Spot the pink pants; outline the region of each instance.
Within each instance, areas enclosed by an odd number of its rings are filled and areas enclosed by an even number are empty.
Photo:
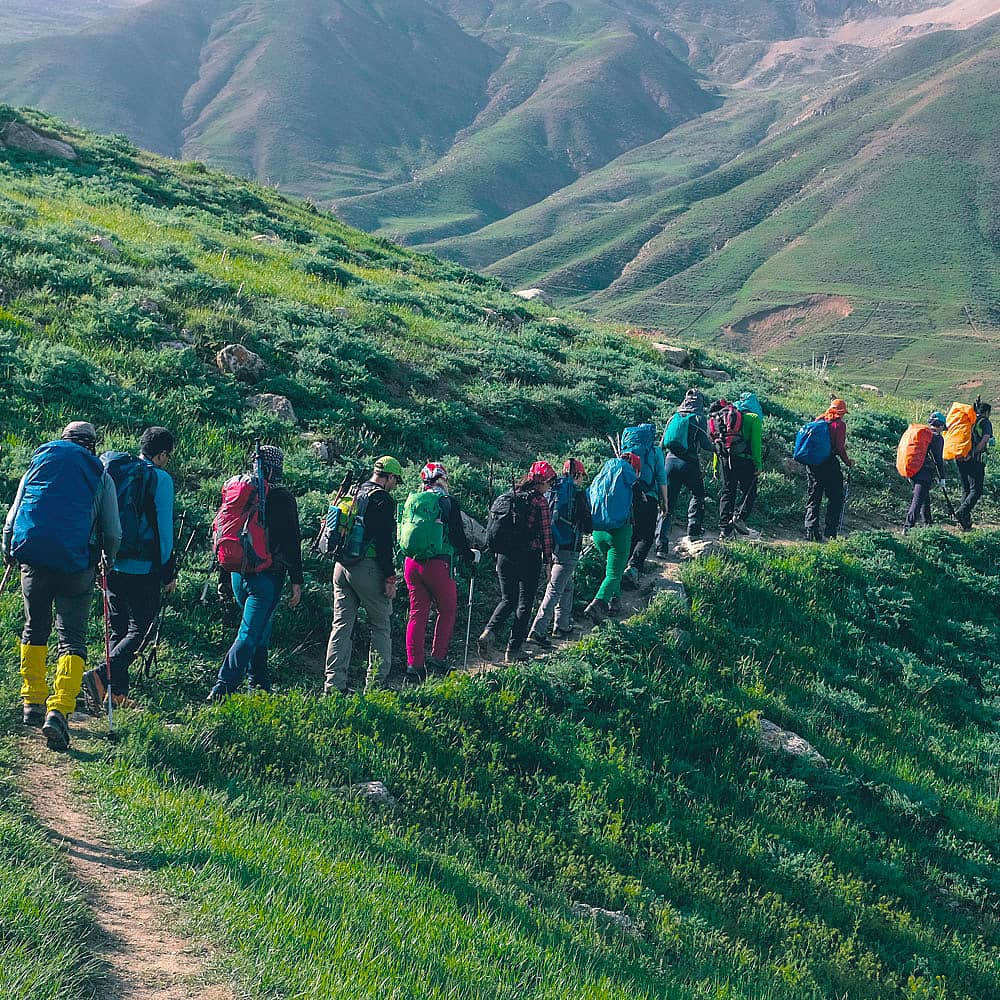
[[[406,638],[407,662],[410,667],[423,667],[425,660],[425,637],[432,601],[437,605],[438,613],[432,645],[432,658],[443,661],[447,656],[457,614],[457,590],[455,581],[451,578],[449,560],[436,558],[420,562],[406,557],[404,572],[404,578],[409,589],[410,607]]]

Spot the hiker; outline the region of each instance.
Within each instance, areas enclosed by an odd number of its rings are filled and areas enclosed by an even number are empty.
[[[929,526],[933,523],[930,499],[933,484],[936,480],[943,488],[945,484],[945,469],[943,455],[944,444],[943,433],[947,426],[946,419],[943,413],[936,411],[930,415],[927,425],[932,433],[926,442],[926,448],[919,470],[914,474],[908,477],[912,484],[912,500],[904,521],[903,533],[907,534],[915,525],[919,519],[922,524]]]
[[[711,405],[708,420],[709,435],[715,449],[714,466],[721,478],[721,486],[719,504],[720,541],[729,541],[738,535],[748,536],[754,534],[746,522],[752,513],[758,490],[758,478],[762,470],[762,419],[757,411],[756,396],[752,393],[744,393],[735,405],[723,398]]]
[[[687,488],[690,494],[687,525],[687,537],[692,540],[700,539],[704,534],[705,485],[699,458],[699,450],[712,451],[712,443],[708,436],[705,412],[705,397],[698,389],[690,388],[664,431],[662,446],[666,453],[665,468],[667,483],[666,511],[660,520],[658,532],[658,554],[666,556],[669,546],[671,520],[682,488]]]
[[[131,706],[129,668],[160,610],[161,592],[170,593],[176,588],[176,561],[173,538],[174,491],[172,478],[165,470],[175,446],[174,436],[164,427],[149,427],[141,436],[138,458],[123,452],[106,452],[100,458],[116,487],[122,539],[115,561],[106,578],[110,611],[110,682],[113,707]],[[109,680],[106,663],[83,674],[82,687],[94,711],[99,711],[106,698]]]
[[[603,623],[611,612],[613,603],[618,599],[631,548],[635,494],[642,462],[638,455],[626,452],[618,458],[609,459],[595,478],[588,491],[588,498],[591,505],[594,547],[605,559],[605,576],[594,598],[585,609],[585,614],[596,625]]]
[[[544,649],[551,648],[550,632],[553,637],[563,639],[573,635],[571,623],[575,587],[574,580],[576,568],[581,556],[584,537],[592,531],[591,509],[583,483],[586,478],[586,469],[580,461],[571,458],[564,463],[562,478],[555,483],[548,495],[553,538],[555,548],[551,570],[545,591],[537,613],[528,635],[528,640]]]
[[[397,585],[394,557],[397,536],[396,505],[392,493],[403,481],[402,465],[393,457],[386,455],[375,461],[371,477],[358,488],[354,501],[354,523],[362,522],[356,551],[338,550],[333,573],[333,617],[326,655],[324,694],[348,693],[348,671],[353,650],[353,633],[359,609],[364,606],[371,630],[371,651],[377,659],[376,675],[369,683],[371,688],[385,687],[391,669],[392,657],[390,618]]]
[[[844,503],[844,479],[840,463],[852,468],[856,463],[846,453],[846,425],[844,419],[849,411],[843,399],[834,398],[825,412],[817,417],[814,423],[822,422],[826,424],[829,438],[829,454],[815,465],[806,463],[807,483],[807,503],[805,519],[806,540],[819,542],[837,537]],[[827,499],[825,522],[825,533],[820,530],[820,517],[824,495]]]
[[[626,428],[622,435],[621,446],[623,453],[635,454],[640,458],[641,468],[636,486],[633,507],[633,530],[629,563],[622,580],[622,587],[632,590],[638,587],[640,575],[645,572],[645,561],[657,535],[658,517],[666,513],[668,497],[665,461],[662,449],[656,446],[654,425],[648,422],[632,427]]]
[[[410,495],[404,506],[400,527],[400,549],[405,554],[404,578],[409,590],[410,605],[406,636],[407,666],[404,683],[416,684],[426,680],[428,673],[443,677],[448,671],[446,662],[457,614],[457,588],[454,575],[455,556],[471,567],[479,563],[481,552],[470,547],[465,531],[459,501],[449,494],[449,475],[444,465],[430,461],[422,468],[420,476],[424,491]],[[430,658],[425,656],[426,632],[432,603],[438,608]]]
[[[987,449],[994,444],[992,423],[990,418],[991,404],[978,400],[973,404],[976,418],[972,428],[971,449],[966,458],[956,458],[956,464],[962,486],[962,501],[954,514],[963,530],[967,531],[972,529],[972,510],[983,495]]]
[[[223,488],[223,504],[213,524],[220,565],[229,564],[223,546],[229,539],[225,525],[231,504],[238,533],[246,523],[258,566],[249,566],[247,557],[243,556],[241,569],[232,569],[230,579],[233,596],[242,613],[239,630],[221,665],[216,682],[208,696],[208,702],[221,701],[238,689],[247,677],[252,687],[270,693],[272,685],[267,661],[274,616],[280,599],[286,574],[291,582],[290,608],[295,608],[301,600],[303,578],[300,529],[297,502],[291,492],[282,485],[284,453],[278,446],[264,445],[251,452],[248,474],[231,479]],[[259,535],[250,526],[253,516],[251,506],[256,504]],[[246,549],[244,539],[237,535],[235,540],[240,549]],[[261,498],[260,480],[264,484]],[[265,509],[261,517],[261,500]]]
[[[4,524],[2,546],[7,563],[20,562],[25,621],[20,648],[21,693],[24,724],[41,728],[51,749],[66,750],[71,740],[67,720],[75,708],[85,668],[87,623],[98,562],[113,565],[122,537],[115,486],[96,454],[97,432],[91,423],[73,420],[63,431],[60,439],[37,448],[21,482]],[[58,659],[51,697],[46,682],[47,648],[53,621],[53,604],[58,645]]]
[[[554,551],[549,503],[544,496],[553,486],[557,478],[554,468],[546,461],[536,461],[514,489],[498,497],[491,508],[487,531],[491,550],[496,554],[496,570],[500,586],[501,598],[479,638],[477,648],[482,659],[488,659],[498,631],[513,612],[514,620],[505,654],[505,663],[527,662],[528,658],[522,648],[529,631],[533,606],[543,565],[551,563]]]

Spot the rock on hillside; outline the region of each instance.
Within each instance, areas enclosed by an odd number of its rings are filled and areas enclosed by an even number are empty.
[[[19,122],[11,121],[0,125],[0,147],[12,148],[55,158],[72,161],[77,159],[77,154],[71,145],[55,137],[47,135],[41,131]]]

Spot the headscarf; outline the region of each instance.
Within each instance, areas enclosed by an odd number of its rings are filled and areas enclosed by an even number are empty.
[[[96,451],[97,433],[92,423],[84,421],[73,421],[64,428],[61,436],[62,440],[70,441],[86,448],[92,452]]]
[[[705,396],[701,391],[695,388],[690,388],[686,393],[682,403],[678,406],[677,413],[703,414],[705,407]]]
[[[818,418],[829,421],[840,419],[848,413],[848,409],[844,400],[835,397],[831,402],[827,410]]]
[[[268,482],[277,483],[281,481],[283,474],[284,453],[280,447],[268,445],[263,445],[260,449],[260,458],[264,477]],[[251,453],[250,459],[252,469],[255,464],[257,454],[256,450]]]

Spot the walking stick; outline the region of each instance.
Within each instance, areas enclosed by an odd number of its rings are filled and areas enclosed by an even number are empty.
[[[946,501],[952,519],[958,523],[956,508],[955,508],[945,485],[942,478],[942,491]]]
[[[4,591],[14,571],[18,564],[12,560],[7,566],[2,579],[0,582],[0,594]]]
[[[110,652],[110,609],[107,576],[107,561],[101,560],[101,580],[103,599],[104,627],[105,635],[105,662],[107,682],[107,687],[108,737],[109,741],[114,741],[116,737],[113,718],[113,697]]]
[[[843,502],[838,527],[838,535],[842,535],[845,529],[847,519],[848,503],[850,495],[850,488],[852,475],[850,469],[848,469],[846,478]]]
[[[463,668],[466,672],[468,669],[468,664],[471,630],[471,619],[473,603],[474,586],[475,578],[475,566],[473,566],[473,571],[470,577],[469,595],[468,599],[467,618],[467,624]]]
[[[150,625],[148,630],[135,654],[136,659],[142,656],[141,672],[146,679],[150,679],[154,673],[154,669],[158,662],[158,649],[164,612],[169,600],[169,594],[162,599],[156,618]],[[179,553],[175,565],[176,572],[179,576],[184,560],[191,548],[197,533],[197,528],[192,530],[187,543]]]

